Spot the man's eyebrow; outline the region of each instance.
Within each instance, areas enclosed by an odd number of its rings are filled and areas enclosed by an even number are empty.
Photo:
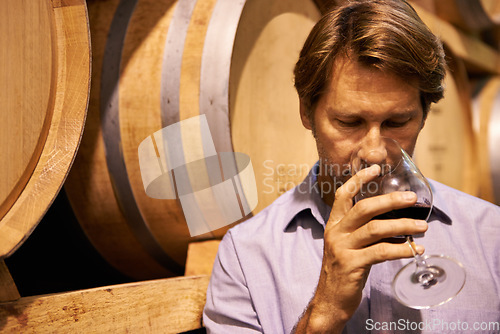
[[[364,112],[363,110],[355,111],[346,111],[345,109],[341,109],[332,107],[328,107],[327,112],[336,116],[350,118],[358,117],[363,116]],[[421,110],[413,108],[407,108],[409,109],[404,109],[392,110],[387,114],[391,117],[404,117],[409,116],[407,115],[413,116],[417,115]]]
[[[354,117],[358,116],[363,113],[362,111],[358,111],[358,112],[350,110],[350,111],[345,110],[347,109],[341,109],[332,107],[328,107],[327,110],[328,114],[333,114],[337,116],[350,117]]]
[[[393,117],[404,117],[409,116],[407,115],[413,116],[419,113],[421,111],[417,109],[405,109],[403,110],[396,110],[391,112],[391,115],[393,115]]]

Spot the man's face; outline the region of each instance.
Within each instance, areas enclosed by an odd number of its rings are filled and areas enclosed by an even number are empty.
[[[354,149],[360,145],[367,150],[380,147],[380,137],[388,137],[397,141],[407,153],[412,154],[416,143],[417,137],[423,125],[423,112],[418,88],[413,84],[391,73],[386,73],[376,69],[370,68],[350,60],[338,59],[335,64],[332,79],[327,90],[317,103],[312,119],[308,118],[303,107],[301,107],[301,115],[304,126],[312,130],[316,140],[319,157],[323,172],[328,172],[335,180],[329,179],[336,185],[344,182],[350,177],[341,175],[349,165],[351,155]],[[325,176],[320,174],[319,181],[326,181]]]

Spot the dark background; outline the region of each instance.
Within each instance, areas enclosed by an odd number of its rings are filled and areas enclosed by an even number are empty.
[[[13,255],[4,260],[15,282],[21,296],[27,296],[76,290],[129,282],[134,281],[118,271],[108,264],[91,244],[79,224],[73,212],[63,187],[47,212],[33,232],[29,237]]]

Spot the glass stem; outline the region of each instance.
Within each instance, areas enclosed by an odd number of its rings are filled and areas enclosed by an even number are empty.
[[[414,275],[416,280],[422,287],[427,288],[437,283],[437,276],[440,272],[435,268],[428,265],[423,257],[418,254],[416,250],[416,246],[412,236],[407,236],[407,241],[411,248],[416,262],[416,269]]]
[[[407,239],[407,241],[411,249],[416,262],[417,268],[417,272],[422,270],[428,267],[428,266],[424,258],[418,254],[416,249],[416,245],[411,235],[410,235],[406,237]]]

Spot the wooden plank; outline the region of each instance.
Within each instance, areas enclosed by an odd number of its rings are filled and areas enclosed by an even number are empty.
[[[436,6],[435,1],[437,0],[410,0],[411,5],[414,7],[416,7],[413,5],[416,5],[420,7],[430,13],[436,14]],[[438,0],[441,1],[443,0]]]
[[[52,4],[53,8],[63,7],[70,6],[75,6],[81,5],[82,1],[80,0],[52,0]]]
[[[89,333],[93,332],[104,333],[178,333],[202,328],[201,317],[206,295],[206,291],[209,280],[209,276],[191,276],[124,284],[58,294],[22,298],[16,302],[0,303],[0,332],[11,333]]]
[[[187,257],[185,269],[185,276],[202,275],[211,275],[213,265],[218,249],[221,240],[209,240],[207,241],[197,242],[193,242],[189,244]]]
[[[17,300],[21,297],[7,267],[4,261],[0,259],[0,302],[4,302]]]
[[[412,2],[412,5],[426,25],[430,28],[432,32],[438,36],[455,54],[477,70],[483,72],[494,74],[500,74],[500,60],[499,53],[493,48],[489,46],[479,39],[464,33],[456,28],[451,24],[439,18],[414,2]]]

